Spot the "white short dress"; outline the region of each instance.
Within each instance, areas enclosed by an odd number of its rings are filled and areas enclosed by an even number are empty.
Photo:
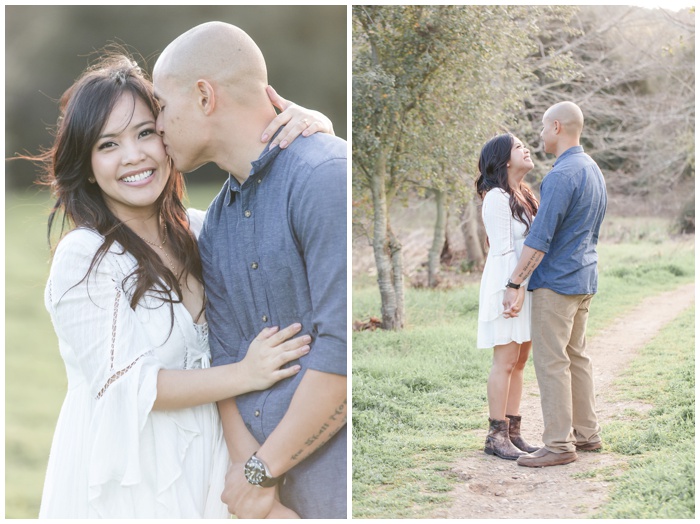
[[[498,187],[489,191],[485,196],[482,208],[482,216],[490,246],[482,277],[480,291],[477,342],[477,348],[491,348],[496,345],[504,345],[513,341],[521,343],[531,340],[531,293],[527,291],[522,309],[517,318],[503,318],[503,301],[506,284],[517,264],[524,245],[526,226],[512,216],[508,194]],[[522,285],[527,287],[527,279]]]
[[[68,388],[53,438],[40,508],[39,518],[228,518],[228,512],[220,497],[228,464],[228,457],[216,404],[169,411],[153,411],[159,369],[207,368],[210,359],[207,326],[195,324],[184,304],[173,304],[174,317],[171,331],[171,310],[168,304],[146,296],[133,310],[130,306],[130,279],[124,280],[136,265],[135,259],[118,245],[113,245],[100,263],[95,266],[87,279],[82,280],[104,238],[93,230],[80,228],[72,231],[61,240],[55,253],[45,294],[45,302],[56,332],[68,379]],[[191,222],[200,228],[203,215],[190,212]]]

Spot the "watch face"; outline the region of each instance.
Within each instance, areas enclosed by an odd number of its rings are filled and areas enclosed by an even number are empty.
[[[248,461],[245,466],[244,472],[245,476],[249,483],[257,485],[260,485],[267,477],[265,473],[265,468],[263,463],[255,457],[251,457]]]

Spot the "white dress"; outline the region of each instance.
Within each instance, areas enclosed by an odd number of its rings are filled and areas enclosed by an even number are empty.
[[[130,306],[130,278],[125,284],[124,279],[136,265],[135,259],[114,244],[87,280],[81,281],[104,238],[93,230],[77,229],[67,234],[57,247],[45,293],[45,302],[56,332],[68,379],[68,389],[58,420],[51,448],[39,518],[228,518],[226,506],[220,501],[228,459],[217,407],[213,404],[172,411],[151,411],[156,395],[157,376],[160,369],[187,369],[208,367],[210,356],[206,324],[197,326],[183,304],[174,304],[174,321],[171,332],[171,307],[151,297],[142,299],[134,311]],[[193,232],[199,234],[203,212],[190,211]]]
[[[490,246],[482,277],[480,291],[477,342],[477,348],[491,348],[496,345],[504,345],[513,341],[520,343],[531,340],[531,293],[526,292],[522,309],[517,318],[503,318],[503,301],[506,284],[517,264],[524,245],[526,226],[512,216],[508,194],[498,187],[489,191],[485,196],[482,208],[482,216]],[[527,286],[527,279],[522,285]]]

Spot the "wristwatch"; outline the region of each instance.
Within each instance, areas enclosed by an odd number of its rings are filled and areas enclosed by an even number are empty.
[[[255,486],[266,488],[276,485],[284,476],[273,478],[265,463],[256,456],[255,452],[246,463],[244,469],[244,475],[249,483]]]
[[[520,289],[521,285],[522,284],[517,284],[513,283],[510,279],[508,279],[508,283],[506,285],[507,288]]]

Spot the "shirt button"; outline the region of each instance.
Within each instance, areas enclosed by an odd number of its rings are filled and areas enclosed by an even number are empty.
[[[263,181],[262,180],[260,177],[257,181],[257,184],[259,184]]]
[[[251,264],[251,268],[254,270],[258,269],[259,266],[258,263],[255,262]]]
[[[262,317],[262,321],[265,322],[269,321],[268,320],[268,319],[267,315],[263,315]]]
[[[254,417],[259,417],[260,415],[260,410],[255,410],[254,415],[256,416]]]
[[[244,212],[244,216],[247,218],[249,218],[252,214],[253,213],[249,210],[247,210]]]

